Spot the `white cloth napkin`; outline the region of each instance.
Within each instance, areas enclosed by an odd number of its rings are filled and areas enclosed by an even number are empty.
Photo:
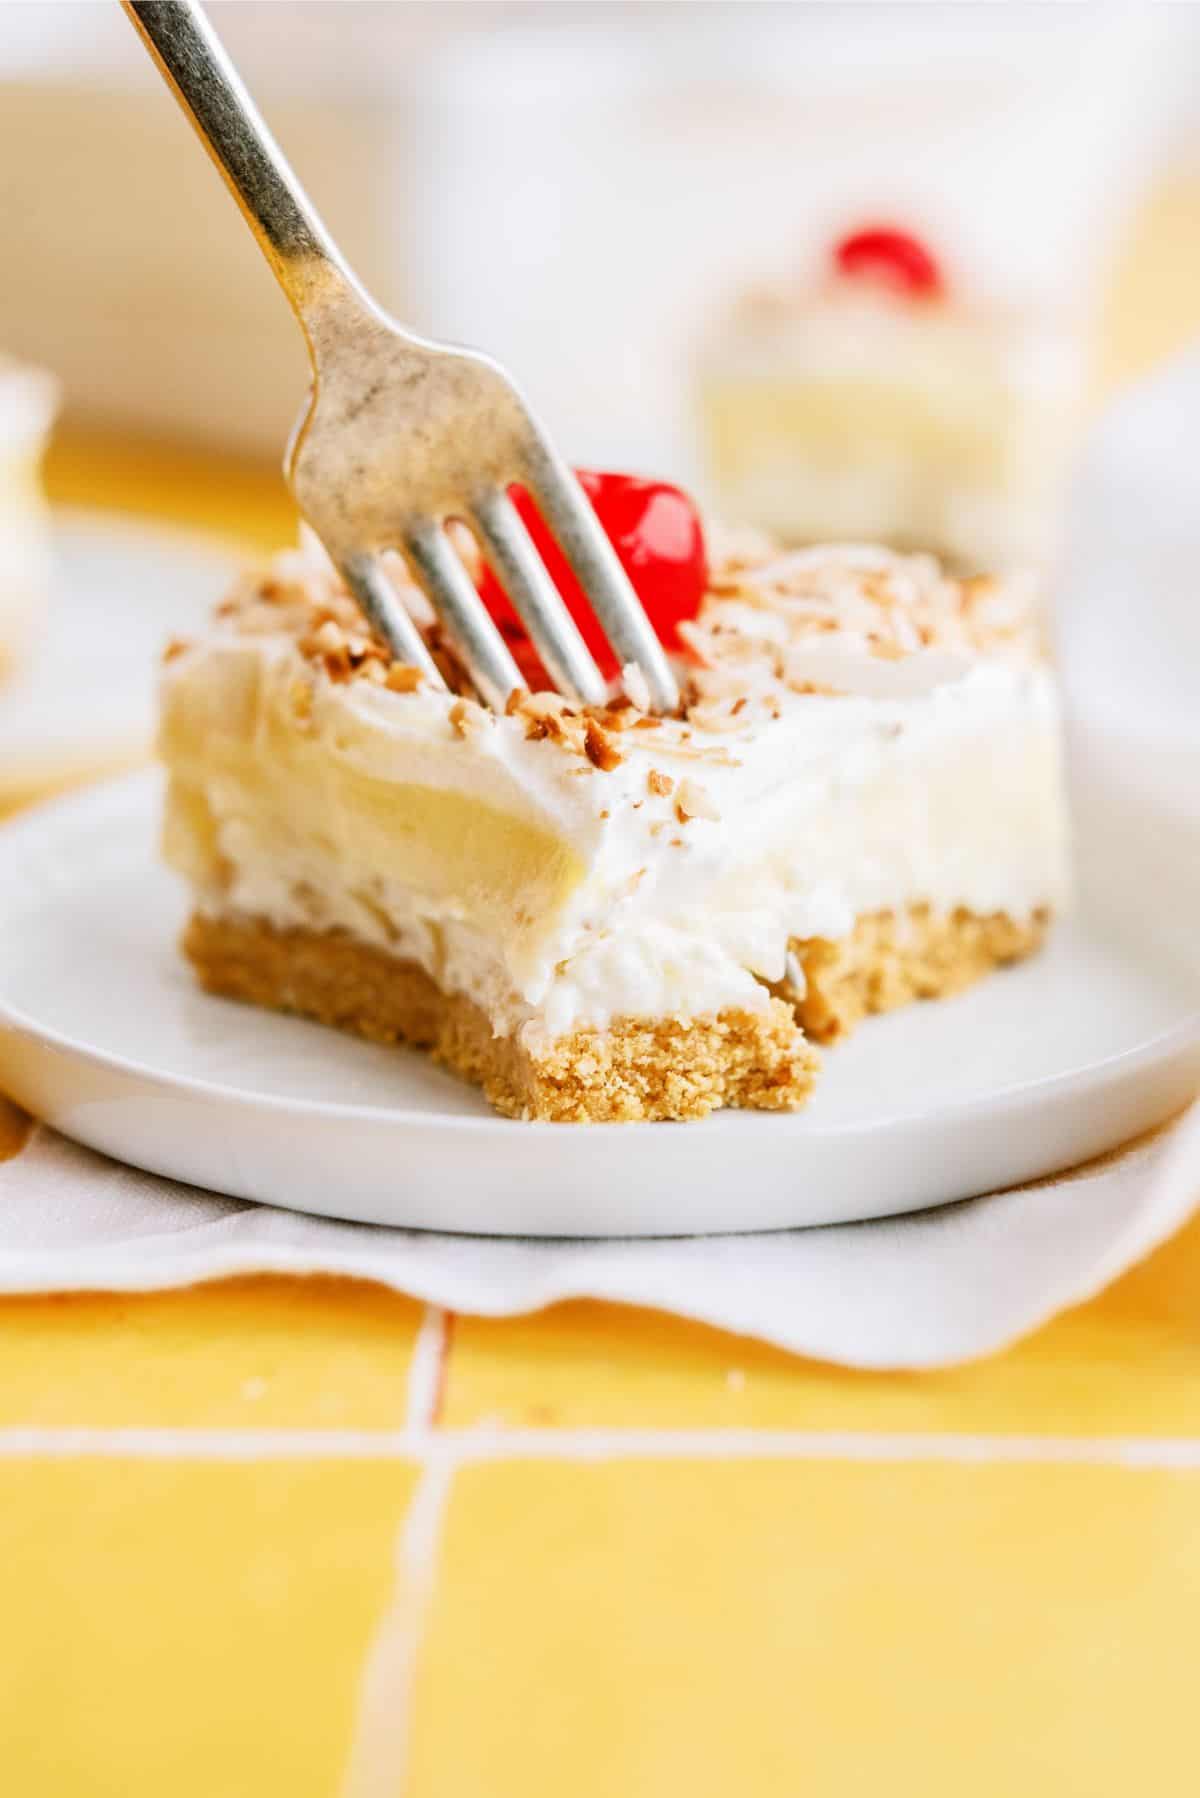
[[[325,1221],[216,1196],[122,1167],[42,1129],[15,1159],[0,1167],[0,1290],[147,1289],[264,1271],[361,1275],[449,1309],[495,1315],[528,1311],[567,1297],[588,1296],[662,1308],[813,1356],[861,1367],[932,1367],[989,1353],[1100,1289],[1178,1227],[1200,1200],[1200,1104],[1166,1129],[1084,1169],[1033,1186],[901,1219],[805,1231],[660,1241],[503,1240],[459,1237]],[[1065,585],[1066,666],[1084,676],[1073,694],[1077,753],[1087,753],[1091,726],[1104,725],[1096,740],[1130,745],[1111,775],[1124,784],[1125,817],[1138,824],[1166,806],[1173,845],[1186,830],[1193,851],[1200,842],[1200,784],[1179,778],[1181,769],[1200,769],[1200,732],[1178,670],[1200,668],[1194,572],[1200,563],[1200,463],[1185,453],[1200,404],[1200,358],[1191,358],[1124,402],[1099,436],[1080,485]],[[1164,467],[1171,473],[1170,504],[1162,504]]]
[[[449,1309],[494,1316],[530,1311],[567,1297],[588,1296],[660,1308],[768,1341],[791,1351],[860,1367],[916,1368],[943,1365],[991,1352],[1101,1288],[1177,1228],[1200,1198],[1200,1104],[1168,1128],[1081,1170],[1038,1185],[899,1219],[773,1234],[662,1240],[544,1240],[459,1237],[321,1220],[210,1194],[121,1166],[44,1129],[0,1174],[0,1291],[164,1288],[222,1276],[269,1271],[363,1276]]]

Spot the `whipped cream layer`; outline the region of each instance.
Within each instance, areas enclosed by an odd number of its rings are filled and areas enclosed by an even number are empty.
[[[366,679],[334,680],[269,614],[174,653],[165,673],[161,751],[172,773],[166,830],[167,857],[191,880],[200,907],[267,919],[277,927],[337,928],[425,967],[445,990],[465,993],[486,1009],[497,1031],[555,1034],[624,1017],[690,1017],[767,1003],[766,983],[783,978],[790,938],[845,936],[861,914],[919,904],[1023,918],[1066,899],[1066,855],[1054,679],[1038,661],[918,639],[907,654],[878,655],[861,629],[792,633],[780,681],[779,611],[746,603],[755,590],[735,564],[727,595],[701,616],[694,649],[707,668],[684,719],[655,721],[627,712],[575,744],[538,730],[539,712],[557,715],[555,701],[539,695],[505,717],[430,687],[400,692]],[[803,558],[790,558],[777,582],[812,596]]]

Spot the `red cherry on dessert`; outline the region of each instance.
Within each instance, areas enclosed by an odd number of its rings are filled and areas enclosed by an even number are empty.
[[[859,230],[841,239],[834,248],[833,259],[839,273],[855,279],[863,279],[915,298],[936,298],[944,292],[944,279],[939,264],[927,247],[911,234],[893,227],[877,226]]]
[[[696,615],[707,586],[707,563],[701,522],[692,500],[677,486],[619,473],[576,470],[577,477],[631,581],[664,648],[671,651],[681,648],[678,625]],[[602,673],[611,680],[620,666],[563,554],[526,491],[513,486],[510,495],[550,575]],[[531,678],[530,645],[513,607],[490,569],[485,569],[479,591],[527,680]]]

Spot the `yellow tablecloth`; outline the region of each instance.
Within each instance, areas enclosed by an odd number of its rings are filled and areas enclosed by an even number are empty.
[[[0,1302],[0,1786],[21,1798],[517,1798],[759,1794],[1100,1798],[1195,1789],[1191,1709],[1200,1600],[1200,1222],[1105,1294],[985,1365],[933,1376],[853,1376],[655,1315],[576,1303],[523,1322],[448,1319],[371,1288],[328,1281],[253,1280],[164,1295],[33,1298]],[[258,543],[277,537],[288,513],[278,482],[258,470],[68,434],[51,463],[55,495],[234,527]],[[1113,296],[1107,334],[1109,381],[1145,366],[1200,320],[1200,193],[1185,183],[1163,191],[1142,220]],[[0,1100],[0,1157],[21,1152],[26,1123]]]

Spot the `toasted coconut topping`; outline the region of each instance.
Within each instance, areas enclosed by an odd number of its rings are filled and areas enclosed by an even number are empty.
[[[721,814],[714,800],[707,790],[688,777],[679,783],[675,807],[676,815],[681,823],[696,818],[719,822]]]
[[[714,564],[708,593],[697,618],[680,629],[695,665],[688,716],[705,729],[720,728],[710,702],[729,701],[729,712],[757,696],[765,700],[781,692],[827,695],[858,690],[864,663],[895,663],[933,649],[974,659],[982,655],[1030,666],[1043,658],[1044,649],[1031,583],[1018,579],[953,579],[932,556],[900,554],[875,545],[831,545],[778,554],[759,541],[736,540]]]
[[[458,736],[468,739],[487,729],[491,720],[491,714],[480,704],[470,699],[460,698],[453,701],[448,714],[449,722]]]
[[[636,663],[627,663],[622,667],[621,678],[624,691],[635,710],[644,713],[651,711],[652,698],[646,676]]]
[[[874,545],[844,544],[784,552],[759,532],[725,532],[718,525],[709,529],[710,580],[697,617],[680,625],[683,701],[673,718],[654,717],[644,674],[632,663],[622,669],[617,693],[605,705],[582,707],[553,692],[512,691],[504,713],[520,719],[525,734],[604,772],[625,759],[615,740],[629,731],[654,733],[662,754],[735,766],[738,758],[713,737],[739,738],[799,699],[897,690],[896,681],[944,679],[983,656],[1032,666],[1045,652],[1030,584],[1015,579],[951,578],[931,556],[899,554]],[[279,554],[265,570],[242,577],[217,610],[226,627],[241,635],[290,636],[305,660],[335,683],[362,680],[398,695],[435,691],[416,666],[396,661],[369,626],[316,539],[305,531],[299,548]],[[453,649],[398,556],[383,557],[399,596],[423,634],[448,686],[451,724],[461,735],[485,718]],[[469,532],[459,531],[453,539],[468,571],[475,569],[479,555]],[[688,817],[709,817],[709,811],[691,809],[679,798]],[[171,644],[166,659],[182,653],[182,645]]]
[[[584,743],[587,756],[594,766],[603,771],[609,771],[620,765],[624,758],[619,753],[605,732],[592,717],[586,721]]]

